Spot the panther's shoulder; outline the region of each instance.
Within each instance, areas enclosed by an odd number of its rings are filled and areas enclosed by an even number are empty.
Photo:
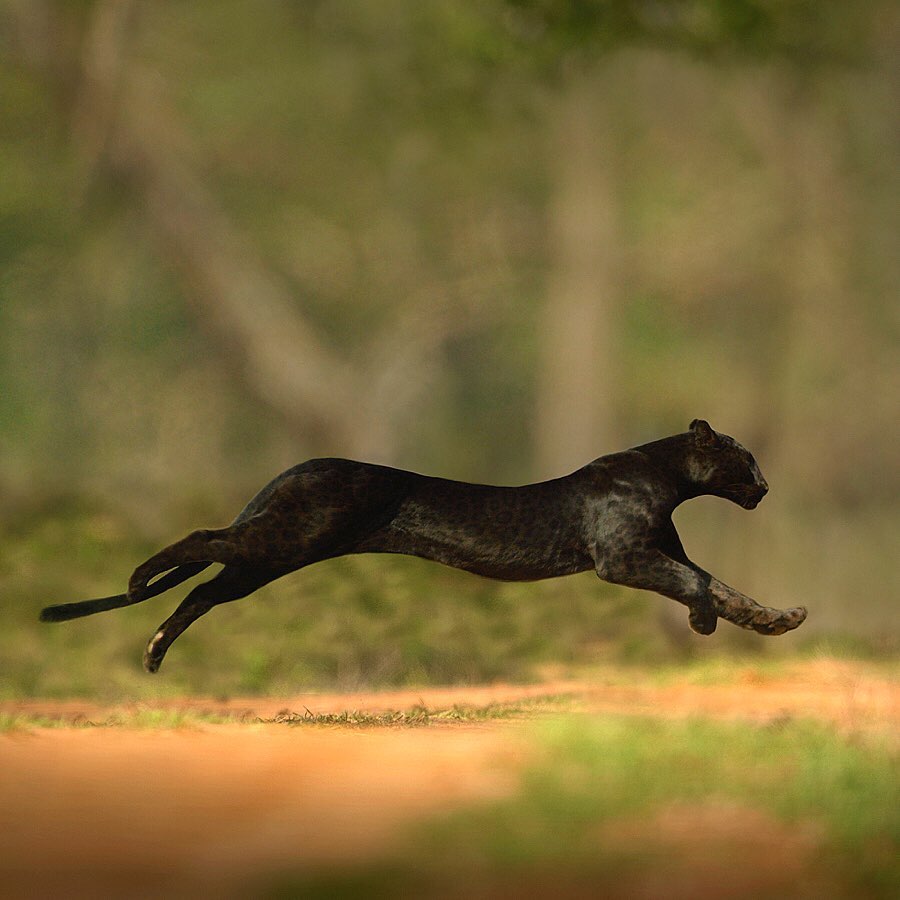
[[[642,493],[650,491],[667,493],[677,488],[677,480],[669,467],[660,464],[660,460],[638,448],[634,448],[600,457],[590,462],[580,471],[585,479],[594,485],[596,489],[615,490],[619,491],[630,488]]]

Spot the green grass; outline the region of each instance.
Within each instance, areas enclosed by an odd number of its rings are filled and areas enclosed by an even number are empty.
[[[830,828],[846,842],[859,846],[868,837],[883,833],[900,847],[900,783],[896,780],[895,760],[888,747],[839,736],[829,726],[809,721],[795,721],[767,727],[717,722],[699,719],[676,722],[637,718],[606,717],[593,719],[570,718],[540,726],[537,738],[544,754],[540,763],[526,775],[521,795],[506,807],[510,828],[491,829],[485,852],[497,860],[512,859],[535,852],[523,839],[538,820],[548,827],[539,842],[546,858],[570,858],[595,850],[579,841],[587,823],[643,812],[675,801],[698,802],[713,795],[768,809],[790,822],[813,816],[826,818]]]
[[[510,703],[491,703],[483,706],[460,704],[441,709],[430,709],[422,705],[417,705],[404,710],[390,710],[378,713],[350,710],[335,714],[316,714],[307,709],[303,714],[289,713],[276,716],[272,721],[280,724],[342,726],[357,727],[418,726],[447,723],[466,723],[518,719],[537,714],[557,713],[572,706],[572,698],[566,694],[533,698],[526,698]]]
[[[84,715],[72,716],[68,715],[52,716],[23,713],[0,713],[0,733],[47,728],[117,728],[159,730],[186,728],[199,728],[205,725],[250,724],[298,726],[325,726],[358,728],[415,727],[451,723],[468,723],[519,719],[537,714],[557,713],[571,708],[573,700],[568,694],[521,699],[515,702],[479,705],[457,704],[443,708],[429,708],[420,704],[404,709],[371,712],[356,710],[345,710],[338,713],[284,712],[270,718],[262,718],[246,713],[219,713],[212,711],[138,708],[118,711],[101,719],[93,719]]]
[[[818,645],[801,634],[746,642],[744,632],[723,625],[712,638],[695,638],[683,622],[684,640],[672,642],[660,626],[661,597],[606,585],[590,573],[529,584],[502,584],[411,558],[372,555],[331,560],[285,577],[244,600],[218,607],[198,621],[174,644],[157,676],[146,675],[140,665],[144,645],[194,582],[135,606],[64,623],[40,623],[37,616],[44,605],[111,594],[122,590],[133,567],[166,540],[143,543],[133,539],[124,525],[76,507],[51,516],[41,516],[0,540],[0,633],[6,636],[0,649],[0,700],[33,697],[83,697],[111,703],[159,699],[187,694],[214,696],[293,694],[301,690],[539,680],[549,666],[558,674],[577,674],[597,666],[621,666],[622,679],[652,663],[662,679],[689,666],[698,679],[730,679],[741,662],[776,669],[788,653]],[[871,656],[869,646],[840,644],[846,658]]]
[[[0,733],[52,728],[122,728],[144,730],[159,730],[185,728],[198,728],[204,725],[257,721],[240,715],[234,715],[166,709],[136,709],[115,713],[97,721],[87,716],[58,716],[34,715],[27,713],[0,713]]]
[[[648,843],[640,841],[641,828],[663,810],[728,803],[739,809],[760,810],[788,831],[817,834],[807,877],[836,897],[895,897],[900,889],[900,795],[896,754],[886,745],[840,735],[818,722],[794,721],[775,727],[717,723],[705,720],[673,721],[620,717],[567,717],[536,724],[532,737],[535,761],[525,772],[518,792],[507,800],[461,811],[418,832],[406,861],[388,860],[371,870],[336,873],[318,872],[311,878],[290,879],[277,887],[276,896],[302,889],[308,896],[362,896],[375,887],[387,894],[414,885],[418,893],[441,892],[454,896],[454,884],[480,884],[500,895],[513,887],[550,881],[557,885],[591,886],[598,896],[621,888],[650,865],[662,872],[679,865],[678,848],[652,844],[654,832],[647,826]],[[636,836],[629,842],[610,840],[624,821]],[[697,832],[694,840],[703,843],[708,836]]]
[[[158,675],[148,676],[140,666],[146,642],[194,582],[136,606],[62,623],[40,623],[37,616],[44,605],[111,594],[122,590],[133,567],[157,547],[132,542],[108,522],[79,515],[37,522],[27,534],[12,534],[0,542],[0,633],[10,636],[0,649],[0,699],[31,697],[88,697],[110,702],[157,699],[192,693],[216,696],[287,694],[312,689],[536,680],[540,665],[583,664],[618,646],[660,648],[664,645],[647,625],[655,604],[651,598],[603,585],[591,574],[527,585],[500,584],[410,558],[367,556],[331,560],[285,577],[244,600],[218,607],[198,621],[173,645]]]

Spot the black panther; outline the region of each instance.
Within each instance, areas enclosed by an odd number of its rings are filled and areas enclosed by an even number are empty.
[[[529,581],[593,570],[607,582],[658,592],[687,606],[690,627],[700,635],[714,632],[719,617],[761,634],[778,635],[797,627],[806,619],[806,608],[779,610],[763,607],[690,562],[672,522],[671,513],[681,502],[704,494],[721,497],[753,510],[769,489],[751,453],[730,437],[714,431],[705,420],[693,420],[688,431],[594,460],[571,474],[544,482],[513,487],[469,484],[346,459],[313,459],[286,470],[262,489],[227,528],[195,531],[151,557],[134,571],[125,594],[50,607],[40,613],[43,621],[61,621],[141,602],[179,584],[215,562],[225,566],[214,578],[195,587],[149,641],[143,661],[148,672],[156,672],[173,641],[195,620],[218,604],[243,598],[270,581],[313,563],[347,554],[398,553],[418,556],[496,580]]]

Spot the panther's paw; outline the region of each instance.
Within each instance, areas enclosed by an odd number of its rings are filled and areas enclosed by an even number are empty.
[[[689,625],[694,632],[701,635],[709,635],[715,632],[717,625],[717,615],[711,604],[703,604],[691,608],[689,612]]]
[[[769,635],[780,635],[797,628],[807,619],[808,611],[804,606],[781,611],[771,611],[778,614],[769,619],[753,626],[758,633]]]
[[[160,629],[154,636],[148,644],[143,655],[143,667],[147,673],[153,674],[157,672],[162,662],[167,647],[160,645],[165,633]]]
[[[808,611],[806,607],[799,607],[790,609],[785,612],[785,623],[787,626],[786,630],[792,630],[802,624],[807,619]]]

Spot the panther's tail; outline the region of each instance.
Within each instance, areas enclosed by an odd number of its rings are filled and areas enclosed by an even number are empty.
[[[113,596],[52,606],[43,609],[40,614],[40,620],[44,622],[59,622],[90,615],[96,613],[129,605],[129,601],[125,593]]]
[[[44,622],[56,622],[65,621],[131,605],[137,601],[129,598],[126,593],[107,597],[50,606],[41,611],[40,620]],[[209,566],[210,562],[193,562],[179,566],[160,577],[149,585],[138,599],[141,601],[157,595],[181,583]]]

